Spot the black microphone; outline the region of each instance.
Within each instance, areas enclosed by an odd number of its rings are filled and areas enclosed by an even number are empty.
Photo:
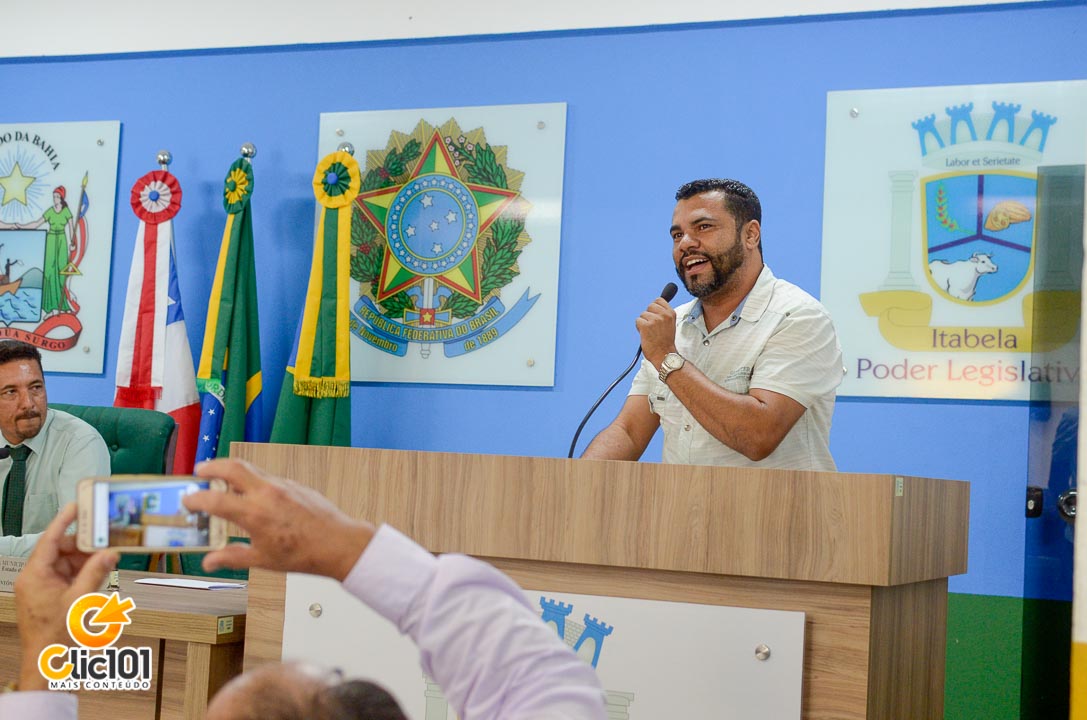
[[[0,460],[10,458],[11,450],[10,446],[5,445],[0,447]]]
[[[638,362],[642,353],[642,349],[639,343],[637,351],[631,364],[615,380],[596,401],[582,420],[575,433],[568,452],[568,458],[573,458],[576,445],[580,435],[588,420],[603,401],[614,388],[628,375]],[[659,296],[669,303],[676,295],[678,288],[675,283],[669,282],[663,289]]]

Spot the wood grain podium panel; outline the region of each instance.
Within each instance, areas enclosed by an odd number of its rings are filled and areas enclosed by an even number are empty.
[[[243,671],[250,671],[259,665],[280,660],[282,656],[282,645],[286,589],[286,575],[282,573],[252,568],[249,575],[248,592],[247,625],[243,666]]]
[[[484,558],[507,572],[526,589],[560,589],[576,593],[799,611],[807,614],[802,716],[820,720],[863,718],[942,718],[947,575],[965,572],[969,488],[967,483],[898,476],[688,466],[639,463],[235,443],[231,454],[316,488],[351,515],[396,526],[433,552],[460,552]],[[255,570],[250,577],[245,667],[279,659],[282,645],[284,576]]]

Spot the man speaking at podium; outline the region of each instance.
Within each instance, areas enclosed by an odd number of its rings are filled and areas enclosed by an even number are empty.
[[[673,310],[663,298],[656,299],[636,320],[644,357],[625,403],[616,419],[595,437],[582,458],[639,460],[659,426],[664,432],[663,459],[666,463],[783,468],[833,471],[835,466],[828,447],[835,393],[844,373],[841,350],[831,319],[822,304],[798,287],[775,277],[762,260],[761,205],[753,190],[734,180],[710,179],[690,182],[678,189],[671,230],[676,271],[694,300]]]

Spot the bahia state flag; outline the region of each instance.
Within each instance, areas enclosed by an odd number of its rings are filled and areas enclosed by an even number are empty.
[[[232,441],[263,441],[262,381],[255,262],[250,199],[254,182],[252,166],[248,159],[241,157],[230,166],[225,180],[223,200],[227,218],[213,282],[203,345],[197,375],[197,382],[202,393],[199,444],[196,457],[198,462],[217,457],[227,457]]]
[[[272,431],[272,442],[301,444],[349,446],[351,441],[350,418],[349,275],[352,205],[361,185],[359,166],[350,154],[338,150],[322,159],[316,169],[313,186],[320,210],[311,270],[303,314],[296,333],[294,346],[284,379]]]
[[[175,177],[165,171],[153,171],[139,179],[132,189],[131,206],[140,220],[129,278],[116,377],[115,406],[153,409],[170,414],[179,425],[173,473],[191,474],[199,424],[199,408],[191,350],[187,334],[177,276],[172,227],[172,219],[180,209],[181,189]]]

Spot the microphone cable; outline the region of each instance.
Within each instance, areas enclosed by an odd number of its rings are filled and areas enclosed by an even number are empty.
[[[607,396],[631,371],[639,361],[642,354],[640,343],[633,360],[620,376],[616,378],[592,406],[579,425],[573,437],[568,453],[568,458],[572,459],[579,436],[592,415]],[[678,290],[676,284],[670,282],[665,286],[660,295],[667,303],[673,299]]]

